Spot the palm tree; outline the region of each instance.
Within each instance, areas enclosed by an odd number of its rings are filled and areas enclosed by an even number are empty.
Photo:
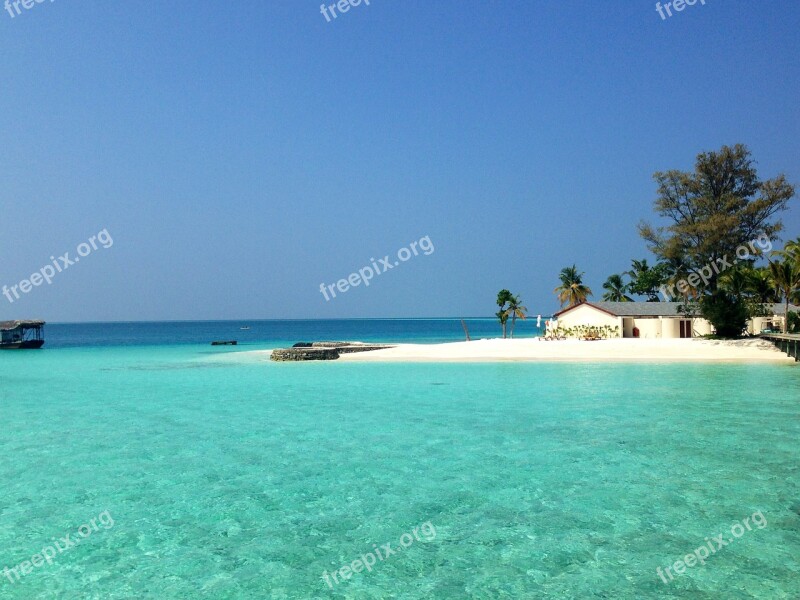
[[[800,264],[796,261],[787,259],[781,262],[770,262],[770,272],[776,288],[785,301],[784,324],[784,333],[788,333],[789,307],[790,301],[797,288],[800,287]]]
[[[636,295],[647,296],[647,302],[659,302],[659,293],[663,290],[662,286],[667,282],[670,266],[668,263],[660,262],[653,267],[649,266],[646,259],[638,260],[635,259],[631,261],[632,270],[623,273],[631,278],[627,286],[627,292]]]
[[[506,325],[508,316],[504,309],[496,313],[501,325],[503,333],[503,339],[507,338],[506,337]]]
[[[800,265],[800,237],[796,240],[790,241],[785,244],[784,249],[773,253],[780,256],[786,260]]]
[[[746,268],[736,267],[721,274],[719,278],[719,287],[730,293],[735,297],[740,298],[746,294],[749,290],[748,288],[749,282]]]
[[[553,290],[557,295],[562,307],[567,303],[571,306],[585,302],[592,293],[591,289],[582,282],[583,273],[578,272],[576,265],[562,269],[559,275],[561,285]]]
[[[627,287],[623,280],[622,275],[616,274],[612,274],[603,285],[603,288],[608,291],[602,297],[604,301],[629,302],[633,300],[630,296],[626,295]]]
[[[641,260],[633,259],[631,262],[632,270],[626,272],[625,274],[629,275],[631,279],[636,280],[639,275],[649,272],[650,268],[648,264],[646,258]]]
[[[800,268],[800,237],[796,238],[798,239],[787,242],[783,250],[776,253],[794,262],[794,264]],[[800,289],[796,289],[792,294],[791,300],[795,304],[800,304]]]
[[[506,314],[511,316],[512,322],[511,321],[510,337],[513,339],[516,318],[518,317],[525,321],[527,316],[526,314],[527,308],[521,305],[519,296],[513,296],[509,301],[509,305],[506,311]]]
[[[672,257],[665,262],[665,270],[668,274],[665,283],[668,288],[681,294],[685,303],[688,303],[690,297],[696,299],[699,295],[699,291],[695,288],[686,284],[687,281],[692,272],[684,259],[680,257]],[[682,281],[685,282],[683,287],[684,291],[682,292],[675,287]],[[665,301],[672,301],[672,294],[665,294]]]
[[[780,300],[776,294],[776,289],[769,268],[753,268],[747,272],[747,290],[759,304],[772,304]]]
[[[506,337],[506,324],[508,317],[506,304],[510,302],[514,298],[510,291],[506,289],[502,289],[497,296],[497,305],[501,308],[496,315],[501,323],[504,340]]]

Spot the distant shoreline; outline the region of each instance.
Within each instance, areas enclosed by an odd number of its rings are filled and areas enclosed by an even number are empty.
[[[338,360],[344,362],[588,362],[661,362],[692,363],[696,362],[777,363],[793,364],[794,360],[766,341],[758,338],[734,340],[680,339],[614,339],[591,341],[568,340],[546,341],[536,338],[512,339],[496,339],[477,340],[469,342],[452,342],[436,344],[401,344],[389,349],[343,355]],[[267,355],[272,351],[255,351]]]

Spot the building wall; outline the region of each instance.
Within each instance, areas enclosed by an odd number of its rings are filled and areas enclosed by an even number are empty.
[[[622,329],[624,338],[633,338],[634,318],[630,317],[623,317],[623,327]]]
[[[662,338],[669,339],[680,338],[680,324],[683,319],[677,318],[664,318],[662,322]]]
[[[662,333],[661,322],[660,318],[654,317],[646,318],[642,317],[634,318],[634,326],[639,329],[639,337],[645,339],[660,338]]]
[[[632,329],[635,327],[639,329],[639,337],[651,339],[655,338],[670,339],[680,339],[680,323],[684,320],[688,320],[684,317],[645,317],[629,318],[625,317],[624,337],[633,337]],[[710,324],[707,320],[701,318],[692,318],[693,337],[709,334],[713,331]]]
[[[783,323],[783,316],[774,315],[767,317],[755,317],[748,323],[748,333],[753,334],[758,334],[770,324],[776,329],[782,329]]]
[[[604,312],[588,305],[582,305],[562,315],[558,319],[559,327],[564,328],[582,326],[599,326],[622,327],[622,319]]]
[[[693,332],[695,336],[709,335],[713,333],[713,328],[710,322],[705,319],[701,318],[694,318],[693,321]]]
[[[686,317],[618,317],[614,316],[588,305],[582,305],[559,317],[558,322],[559,327],[564,328],[581,326],[614,327],[619,327],[623,337],[633,337],[633,327],[639,328],[639,338],[652,339],[656,338],[673,339],[680,338],[680,322]],[[769,320],[774,326],[780,328],[783,318],[778,316],[757,317],[748,322],[748,333],[757,335],[766,325]],[[693,337],[713,334],[713,328],[708,320],[701,318],[693,318],[692,323]]]

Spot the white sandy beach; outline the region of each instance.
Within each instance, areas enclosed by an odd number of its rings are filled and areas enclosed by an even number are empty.
[[[465,342],[434,344],[403,344],[390,349],[342,355],[339,360],[349,362],[401,361],[444,362],[543,361],[601,361],[728,362],[752,362],[794,363],[793,359],[778,350],[769,342],[759,339],[724,341],[700,339],[618,339],[591,341],[568,340],[556,341],[529,339],[487,339]]]

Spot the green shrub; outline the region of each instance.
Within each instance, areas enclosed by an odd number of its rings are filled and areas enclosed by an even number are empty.
[[[791,333],[800,333],[800,314],[790,311],[788,317],[788,331]]]
[[[703,296],[700,302],[701,314],[714,326],[716,334],[722,338],[737,338],[742,336],[746,328],[750,315],[746,302],[738,297],[721,290],[717,290],[709,295]]]

